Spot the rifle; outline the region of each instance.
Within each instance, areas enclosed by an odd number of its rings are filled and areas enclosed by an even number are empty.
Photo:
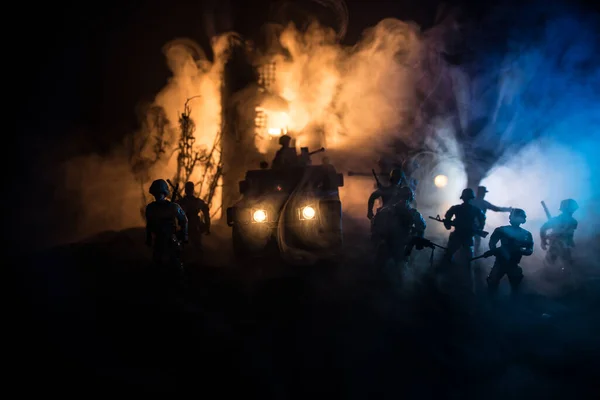
[[[498,256],[498,252],[499,254],[502,250],[502,247],[496,247],[495,249],[489,250],[478,256],[470,259],[470,261],[478,260],[479,259],[484,258],[488,258],[492,256]],[[533,244],[529,242],[518,242],[520,248],[521,247],[527,247]],[[513,257],[510,254],[509,257]]]
[[[443,219],[438,215],[435,217],[429,216],[430,219],[440,222],[445,223],[449,222],[451,226],[455,226],[455,222],[453,221],[448,221],[444,219]],[[480,229],[472,231],[474,234],[483,238],[485,238],[488,236],[489,232]]]
[[[477,259],[485,258],[489,258],[489,257],[497,255],[497,252],[498,254],[500,248],[497,248],[493,250],[489,250],[480,255],[470,259],[470,261],[479,260]]]
[[[179,193],[179,188],[178,184],[176,187],[170,180],[171,179],[166,179],[167,183],[171,186],[172,190],[171,202],[173,202],[177,200],[177,196],[181,197],[181,195]]]
[[[376,181],[377,186],[380,190],[382,187],[382,186],[374,169],[372,169],[372,173]]]
[[[548,220],[550,220],[552,218],[551,213],[550,213],[548,208],[545,203],[545,201],[541,201],[541,204],[544,210]]]
[[[413,236],[410,240],[406,247],[405,251],[405,255],[408,256],[411,254],[413,247],[416,247],[419,251],[426,247],[432,249],[439,248],[447,250],[447,248],[439,245],[423,237],[417,236]]]

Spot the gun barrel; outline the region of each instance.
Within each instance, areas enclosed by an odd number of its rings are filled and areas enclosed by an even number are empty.
[[[541,201],[541,204],[548,219],[551,219],[552,217],[550,212],[545,202],[546,201]]]
[[[326,151],[324,147],[319,148],[321,149],[315,150],[313,151],[308,153],[309,156],[312,155],[322,152]]]

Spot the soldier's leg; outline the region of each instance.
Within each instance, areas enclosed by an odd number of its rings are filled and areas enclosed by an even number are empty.
[[[517,294],[519,288],[524,276],[522,270],[522,268],[515,264],[513,264],[507,267],[507,275],[511,288],[511,294]]]
[[[556,262],[558,258],[560,252],[556,245],[552,244],[551,244],[546,253],[545,260],[545,262],[549,265],[554,265]]]
[[[476,286],[474,273],[473,264],[471,260],[474,256],[474,249],[473,245],[464,246],[464,254],[466,258],[464,261],[468,276],[467,275],[468,282],[467,282],[470,286],[470,290],[473,294],[475,291]]]
[[[452,258],[461,247],[461,244],[457,237],[451,234],[448,241],[447,245],[447,249],[445,253],[444,252],[443,263],[445,264],[449,264],[452,262]]]
[[[480,253],[481,243],[481,237],[479,236],[475,236],[474,241],[475,253],[479,254]]]

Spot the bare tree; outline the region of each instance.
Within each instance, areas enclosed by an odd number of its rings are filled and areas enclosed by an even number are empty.
[[[195,131],[196,127],[194,122],[191,118],[191,108],[189,104],[190,100],[201,96],[195,96],[188,99],[184,105],[184,111],[181,115],[179,120],[180,132],[177,150],[177,169],[173,180],[176,187],[178,187],[186,182],[190,181],[196,170],[200,170],[202,175],[200,180],[195,183],[199,193],[210,207],[217,189],[219,180],[221,178],[223,169],[222,162],[221,140],[222,132],[221,128],[216,134],[212,145],[210,149],[202,148],[195,144]],[[201,195],[205,192],[204,196]]]

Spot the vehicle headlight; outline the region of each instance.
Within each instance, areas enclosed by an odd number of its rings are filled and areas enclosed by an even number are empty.
[[[266,221],[267,219],[267,214],[265,210],[259,209],[257,210],[255,210],[252,215],[253,220],[258,223],[262,223]]]
[[[309,220],[314,218],[316,214],[316,212],[314,208],[310,206],[306,206],[301,210],[301,214],[304,219]]]

